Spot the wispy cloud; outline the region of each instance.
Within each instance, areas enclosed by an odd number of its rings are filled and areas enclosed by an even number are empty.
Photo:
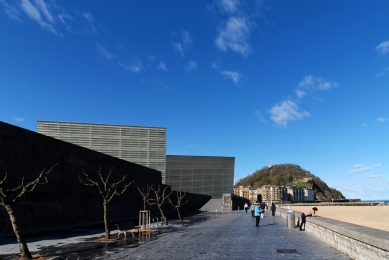
[[[22,122],[26,121],[25,120],[24,118],[18,117],[14,117],[13,120],[19,123]]]
[[[180,54],[183,58],[184,54],[184,52],[182,46],[180,42],[173,42],[173,46],[174,50],[175,50],[180,53]]]
[[[236,17],[234,16],[229,18],[227,22],[223,23],[223,24],[218,30],[218,34],[215,40],[215,44],[217,48],[225,52],[229,50],[239,53],[244,57],[248,56],[252,49],[252,48],[247,41],[250,34],[250,28],[248,20],[244,17]]]
[[[20,13],[17,7],[10,5],[4,0],[0,0],[0,3],[3,4],[4,10],[7,16],[11,19],[17,21],[21,21],[20,17]]]
[[[309,113],[305,111],[301,111],[301,110],[296,103],[290,100],[286,100],[281,103],[282,104],[277,104],[271,108],[269,112],[271,116],[271,119],[278,125],[286,128],[289,121],[294,121],[302,119],[305,117],[309,117],[310,115]]]
[[[381,77],[388,73],[389,71],[389,67],[384,68],[381,72],[377,73],[376,77],[377,75],[377,77]]]
[[[88,24],[83,27],[84,32],[88,35],[96,34],[98,32],[94,24],[95,24],[95,19],[91,13],[90,12],[86,12],[81,15],[87,20]]]
[[[389,120],[389,118],[381,117],[377,118],[376,121],[380,123],[385,122]]]
[[[239,7],[240,3],[238,0],[221,0],[217,3],[219,7],[223,12],[225,12],[231,14],[233,14],[239,11]]]
[[[362,123],[362,127],[365,127],[367,124],[366,123]]]
[[[192,42],[193,42],[192,38],[189,31],[185,30],[181,33],[182,41],[173,41],[173,46],[174,50],[175,50],[180,53],[181,56],[184,57],[184,51],[190,47]]]
[[[124,63],[119,62],[119,65],[126,70],[130,72],[139,73],[140,73],[144,68],[140,59],[138,58],[134,58],[136,59],[129,63],[126,62]]]
[[[101,46],[97,43],[95,43],[96,47],[98,51],[102,56],[108,60],[112,60],[114,56],[114,55],[106,50],[107,49]]]
[[[167,71],[167,68],[164,62],[161,61],[161,63],[160,61],[157,67],[157,69]]]
[[[252,48],[249,43],[249,39],[252,27],[256,25],[256,22],[252,19],[258,16],[258,8],[263,5],[256,0],[256,7],[250,9],[244,8],[244,1],[238,0],[216,0],[216,9],[209,9],[214,11],[218,9],[222,15],[227,15],[227,17],[221,21],[217,29],[217,34],[214,43],[218,49],[225,52],[232,51],[240,54],[244,57],[248,57],[251,52]]]
[[[222,74],[227,77],[233,80],[233,82],[237,85],[241,79],[241,74],[239,72],[235,71],[223,70],[225,71],[220,71],[221,73]]]
[[[381,53],[384,54],[388,54],[389,52],[389,41],[385,41],[383,42],[376,47],[376,50]]]
[[[259,111],[255,111],[254,113],[257,118],[262,122],[264,123],[267,122],[262,116],[260,112]]]
[[[381,175],[369,175],[365,176],[366,179],[370,179],[383,178],[383,176]]]
[[[362,164],[356,164],[354,167],[354,169],[349,171],[348,174],[355,174],[363,172],[365,172],[373,170],[373,168],[366,166]]]
[[[295,88],[295,92],[298,98],[300,98],[304,97],[307,93],[308,92],[312,93],[313,92],[323,90],[328,90],[335,87],[338,87],[338,84],[335,82],[330,82],[320,77],[315,77],[311,75],[306,75],[303,79],[298,85],[296,89]]]
[[[56,35],[61,36],[63,36],[62,33],[58,32],[54,27],[55,22],[54,21],[53,16],[50,11],[49,12],[50,7],[47,3],[42,0],[37,0],[33,3],[28,0],[22,0],[20,4],[21,9],[25,12],[30,19],[38,23],[43,28],[51,32]]]
[[[187,63],[189,64],[184,68],[188,71],[196,70],[197,69],[197,65],[196,61],[191,60]]]
[[[174,88],[172,88],[165,84],[161,82],[159,82],[160,87],[161,85],[161,90],[168,92],[175,93],[175,92]]]

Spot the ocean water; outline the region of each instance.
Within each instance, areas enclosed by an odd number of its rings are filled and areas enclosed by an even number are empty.
[[[389,200],[362,200],[362,202],[387,202],[385,203],[389,204]]]

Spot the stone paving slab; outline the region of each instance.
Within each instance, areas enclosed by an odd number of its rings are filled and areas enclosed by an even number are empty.
[[[156,259],[320,259],[350,259],[350,258],[316,238],[307,232],[298,231],[298,229],[287,229],[285,219],[279,216],[272,217],[270,213],[265,213],[265,218],[261,219],[259,228],[255,227],[255,218],[252,218],[250,213],[241,212],[226,213],[203,213],[193,216],[188,224],[171,226],[158,229],[150,234],[141,234],[132,238],[123,239],[114,244],[96,243],[91,240],[78,243],[77,250],[70,244],[66,245],[66,238],[63,242],[65,245],[53,247],[43,247],[37,252],[43,255],[51,255],[53,259]],[[0,243],[0,259],[6,259],[3,251],[1,251],[2,246]]]

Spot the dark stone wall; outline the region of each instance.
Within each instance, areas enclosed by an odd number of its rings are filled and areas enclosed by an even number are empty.
[[[103,221],[103,202],[102,197],[96,187],[85,186],[80,183],[79,178],[83,171],[89,175],[92,180],[99,181],[98,171],[101,166],[102,172],[106,177],[112,167],[112,173],[109,180],[113,183],[121,179],[123,175],[128,175],[124,183],[133,182],[122,196],[115,196],[108,205],[108,221],[112,223],[128,219],[137,219],[139,215],[139,210],[143,210],[143,203],[136,186],[143,187],[152,183],[154,187],[165,186],[161,184],[161,172],[107,155],[59,140],[2,122],[0,122],[0,160],[3,168],[0,167],[0,180],[4,178],[6,169],[8,175],[6,180],[0,188],[14,188],[21,184],[22,180],[26,183],[36,178],[41,171],[56,165],[48,176],[48,183],[41,185],[37,185],[34,191],[25,195],[15,206],[15,211],[23,232],[25,232],[99,223]],[[190,211],[197,210],[209,200],[209,196],[194,194],[187,194],[185,198],[189,200],[183,207],[183,211]],[[0,205],[0,233],[11,233],[12,229],[7,212]],[[167,215],[174,213],[173,208],[167,203],[164,207]],[[155,205],[150,207],[152,216],[160,214]],[[122,185],[117,189],[121,191]],[[174,193],[171,198],[176,198]]]

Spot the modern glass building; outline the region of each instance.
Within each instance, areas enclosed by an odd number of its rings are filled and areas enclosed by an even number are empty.
[[[37,129],[38,133],[42,134],[74,144],[100,152],[106,154],[160,171],[162,174],[162,182],[166,183],[166,128],[158,127],[125,126],[117,125],[93,124],[64,122],[42,121],[37,121]]]
[[[199,156],[188,156],[166,155],[166,184],[171,186],[177,190],[199,194],[210,195],[214,199],[222,199],[224,193],[231,193],[233,189],[235,157]]]

